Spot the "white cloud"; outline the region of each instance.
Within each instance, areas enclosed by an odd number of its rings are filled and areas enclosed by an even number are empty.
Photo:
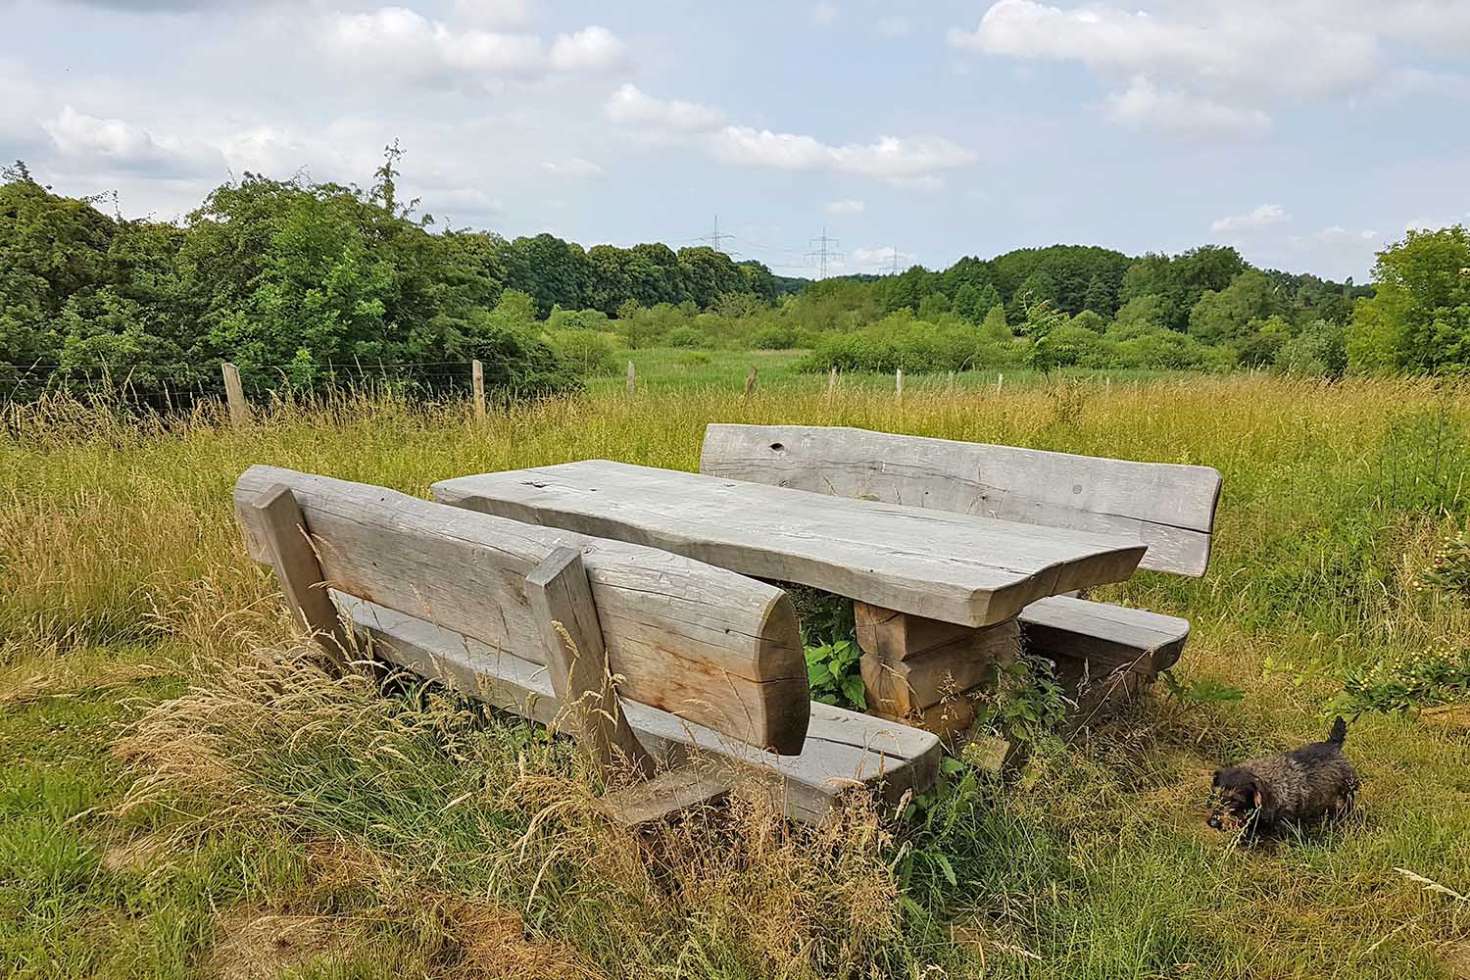
[[[1464,89],[1458,74],[1405,63],[1419,52],[1470,52],[1470,4],[1459,0],[1233,0],[1229,3],[1187,3],[1176,0],[1140,0],[1142,9],[1105,2],[1065,8],[1037,0],[998,0],[989,7],[973,30],[953,28],[947,38],[953,47],[983,54],[1083,64],[1111,86],[1144,77],[1154,93],[1169,93],[1154,108],[1161,128],[1193,135],[1259,131],[1274,108],[1336,97],[1384,94],[1397,98],[1417,87]],[[1195,104],[1208,116],[1200,125],[1185,126],[1176,109]],[[1138,109],[1113,114],[1119,122],[1150,126],[1152,117]],[[1111,102],[1135,103],[1147,100],[1150,91],[1114,90]]]
[[[1312,236],[1316,241],[1325,244],[1358,244],[1368,242],[1372,242],[1378,238],[1378,232],[1371,230],[1352,231],[1341,226],[1334,225],[1320,230]]]
[[[1193,137],[1243,137],[1260,135],[1270,128],[1271,118],[1260,109],[1241,108],[1182,91],[1160,89],[1146,76],[1136,76],[1126,90],[1109,96],[1107,102],[1108,117],[1116,122],[1137,129],[1149,128]]]
[[[603,168],[594,162],[578,157],[571,157],[564,160],[543,162],[542,169],[546,172],[556,176],[579,179],[601,176],[603,172]]]
[[[835,22],[839,14],[838,8],[832,2],[819,2],[813,7],[810,15],[812,23],[818,26],[828,26]]]
[[[532,19],[531,5],[529,0],[455,0],[454,7],[457,18],[480,26],[497,28],[522,27],[528,24]]]
[[[606,28],[591,26],[571,34],[558,35],[548,50],[537,35],[452,27],[403,7],[390,6],[363,13],[337,13],[329,17],[324,40],[329,51],[354,67],[370,73],[387,73],[429,84],[460,85],[494,79],[536,79],[553,72],[602,72],[621,63],[626,53],[623,43]]]
[[[682,132],[706,131],[722,124],[724,115],[716,109],[696,103],[679,100],[663,100],[648,96],[631,83],[625,83],[614,92],[605,108],[608,118],[615,122],[638,125],[653,129]]]
[[[564,72],[603,72],[623,64],[626,57],[626,46],[609,30],[600,26],[593,25],[571,34],[560,34],[551,46],[550,63],[553,69]]]
[[[1213,233],[1232,233],[1262,228],[1282,223],[1291,220],[1289,215],[1279,204],[1263,204],[1243,214],[1223,217],[1212,222],[1210,228]]]
[[[827,213],[833,215],[850,215],[863,213],[866,204],[861,200],[853,199],[842,199],[829,202],[825,207]]]
[[[73,164],[100,165],[130,171],[144,171],[156,176],[184,176],[224,170],[224,158],[217,149],[203,142],[169,137],[155,138],[149,131],[120,119],[95,117],[78,111],[67,104],[58,115],[46,121],[43,126],[59,154]]]
[[[976,154],[940,136],[905,138],[885,136],[870,144],[829,145],[810,135],[786,133],[740,125],[721,124],[724,115],[714,108],[696,103],[649,97],[629,82],[614,92],[605,109],[612,121],[638,126],[649,134],[665,137],[696,138],[716,158],[731,165],[794,171],[829,171],[902,182],[928,184],[938,180],[937,172],[973,164]]]
[[[851,265],[862,271],[891,270],[895,264],[901,270],[910,267],[916,261],[914,256],[897,250],[892,246],[879,246],[875,247],[860,247],[853,250],[850,256]]]
[[[728,126],[713,135],[712,145],[715,155],[726,162],[741,165],[800,171],[822,170],[897,181],[921,181],[928,183],[937,178],[935,172],[964,166],[974,162],[976,154],[942,137],[903,138],[886,136],[871,144],[828,145],[808,135],[781,133],[742,126]]]
[[[1346,90],[1373,77],[1379,66],[1379,47],[1373,34],[1347,27],[1330,18],[1320,19],[1293,8],[1292,0],[1267,5],[1263,0],[1246,0],[1232,4],[1168,7],[1165,16],[1096,4],[1066,10],[1033,0],[1000,0],[987,11],[974,31],[951,30],[948,41],[957,47],[1017,57],[1081,62],[1094,69],[1128,75],[1141,73],[1194,83],[1211,90],[1317,95]]]

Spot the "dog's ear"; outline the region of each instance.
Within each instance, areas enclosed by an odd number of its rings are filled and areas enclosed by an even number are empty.
[[[1214,772],[1212,778],[1212,788],[1217,789],[1221,786],[1221,776],[1224,770],[1221,768],[1217,768]]]

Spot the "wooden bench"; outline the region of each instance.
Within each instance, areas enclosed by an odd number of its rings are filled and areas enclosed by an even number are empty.
[[[936,778],[940,749],[937,739],[919,730],[810,702],[797,618],[786,593],[768,584],[667,552],[455,509],[385,489],[259,465],[240,476],[233,497],[250,556],[273,567],[296,619],[339,662],[367,643],[374,654],[505,710],[568,730],[605,771],[652,772],[696,757],[702,768],[692,777],[686,769],[631,788],[612,808],[625,820],[645,819],[726,790],[732,779],[756,777],[777,791],[788,815],[808,821],[822,820],[845,790],[869,786],[896,800],[906,789],[923,790]]]
[[[1221,478],[1215,469],[1198,466],[1136,462],[834,427],[713,424],[707,427],[700,467],[705,474],[834,495],[1132,538],[1148,545],[1138,567],[1190,576],[1202,576],[1208,563]],[[1176,662],[1190,630],[1187,620],[1057,594],[1028,604],[1018,617],[1025,646],[1059,662],[1064,671],[1099,677],[1121,671],[1146,681]]]

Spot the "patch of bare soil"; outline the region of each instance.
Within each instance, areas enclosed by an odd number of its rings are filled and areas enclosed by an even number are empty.
[[[215,945],[205,968],[205,975],[220,980],[274,980],[286,970],[324,953],[339,952],[347,948],[346,933],[334,917],[264,913],[247,909],[225,914],[219,924],[222,939]]]
[[[115,873],[143,874],[168,864],[166,845],[155,839],[146,836],[110,844],[102,853],[100,864],[104,871]]]
[[[1437,727],[1460,733],[1470,732],[1470,703],[1460,703],[1421,709],[1419,713],[1420,720]]]
[[[447,903],[445,910],[463,957],[450,976],[464,980],[565,980],[595,977],[599,974],[580,965],[573,950],[563,944],[527,937],[521,917],[512,910],[479,901],[460,900]]]
[[[1441,949],[1442,960],[1449,975],[1457,980],[1470,980],[1470,944],[1451,944]]]

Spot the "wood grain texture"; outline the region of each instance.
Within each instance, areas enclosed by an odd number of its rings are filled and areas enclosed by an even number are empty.
[[[666,765],[705,755],[740,765],[743,777],[767,781],[788,817],[808,822],[823,821],[846,792],[859,788],[877,791],[888,802],[896,802],[907,789],[922,793],[937,777],[942,745],[936,736],[906,725],[821,704],[812,704],[807,738],[799,756],[784,756],[764,752],[712,729],[634,701],[624,701],[624,712],[639,740]],[[550,725],[561,711],[545,667],[432,623],[344,594],[332,595],[377,654],[426,677],[440,681],[469,696],[515,714]]]
[[[1093,672],[1096,676],[1122,666],[1152,676],[1176,663],[1190,632],[1190,622],[1180,618],[1147,611],[1067,597],[1057,596],[1031,604],[1019,617],[1023,642],[1026,648],[1046,656],[1060,655],[1094,663]]]
[[[626,769],[650,776],[654,770],[650,757],[631,730],[622,711],[609,668],[601,627],[579,550],[559,546],[526,577],[526,594],[538,625],[553,688],[568,717],[565,722],[577,736],[579,748],[604,772],[610,774]]]
[[[801,750],[809,716],[808,685],[795,612],[785,592],[726,570],[648,548],[473,514],[381,488],[269,467],[252,467],[239,478],[235,492],[237,510],[273,484],[288,485],[301,508],[326,580],[335,590],[438,624],[524,661],[545,661],[540,632],[525,594],[525,577],[559,546],[581,551],[613,672],[621,678],[619,692],[625,700],[641,702],[758,746],[789,754]],[[251,556],[266,561],[270,556],[248,521],[242,519]]]
[[[311,634],[337,668],[345,668],[350,658],[352,648],[327,589],[322,570],[306,530],[305,520],[291,490],[286,486],[274,483],[241,504],[241,518],[262,545],[261,560],[273,568],[287,605],[300,628]]]
[[[1195,576],[1203,575],[1207,565],[1221,480],[1219,472],[1209,467],[1127,461],[835,427],[710,424],[706,430],[700,468],[704,474],[835,495],[1142,540],[1148,547],[1139,567]]]
[[[1002,520],[796,492],[767,485],[598,460],[459,478],[434,484],[433,495],[442,502],[508,518],[651,546],[753,576],[800,583],[883,607],[968,626],[984,626],[1012,618],[1030,601],[1066,590],[1122,580],[1130,577],[1145,549],[1141,542],[1071,530],[1044,528]]]
[[[859,622],[881,619],[886,629],[859,632],[859,644],[864,652],[859,665],[870,707],[888,717],[906,717],[968,691],[994,678],[995,666],[1013,662],[1021,650],[1019,626],[1015,620],[978,629],[960,628],[962,633],[914,652],[903,645],[909,638],[932,639],[937,631],[915,623],[898,624],[918,618],[902,614],[880,618],[881,610],[864,609],[857,603]]]
[[[599,801],[604,811],[623,826],[632,827],[665,819],[671,815],[694,806],[712,803],[728,795],[737,776],[729,765],[701,760],[671,769],[652,778],[606,794]]]
[[[238,369],[232,362],[221,362],[222,376],[226,392],[227,402],[232,425],[238,428],[249,423],[251,415],[249,405],[245,397]]]

